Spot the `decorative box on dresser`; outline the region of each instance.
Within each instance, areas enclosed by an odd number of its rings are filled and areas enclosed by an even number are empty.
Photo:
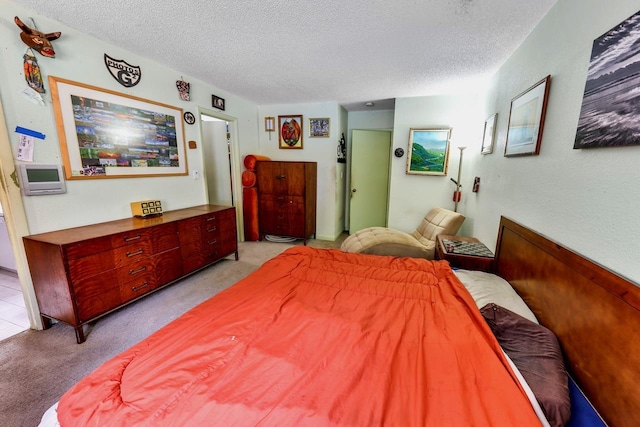
[[[235,208],[212,205],[203,205],[195,207],[165,212],[160,216],[144,218],[130,218],[22,237],[39,308],[45,327],[49,327],[51,318],[75,327],[77,343],[85,342],[84,325],[110,312],[174,282],[233,253],[238,261]]]
[[[271,235],[302,238],[306,246],[307,239],[316,234],[317,162],[263,161],[258,161],[256,167],[258,194],[258,204],[260,236]]]

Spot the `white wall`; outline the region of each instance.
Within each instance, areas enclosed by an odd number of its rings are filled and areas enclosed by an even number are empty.
[[[337,207],[336,195],[340,174],[337,159],[337,145],[343,129],[341,107],[336,102],[295,104],[259,106],[260,133],[260,150],[251,154],[263,155],[277,161],[304,161],[317,162],[317,207],[316,238],[323,240],[335,240],[342,230]],[[278,115],[303,115],[303,149],[279,149]],[[330,118],[330,137],[309,137],[309,118]],[[276,132],[264,132],[264,117],[275,117],[276,123]]]
[[[211,108],[211,95],[215,94],[226,99],[225,114],[237,118],[240,154],[256,151],[257,147],[257,106],[245,100],[190,77],[187,70],[173,70],[141,57],[135,56],[121,47],[112,46],[64,26],[53,20],[36,14],[12,2],[0,0],[0,38],[2,45],[0,52],[0,98],[4,108],[10,143],[15,154],[18,137],[13,131],[17,125],[45,133],[46,140],[37,140],[34,163],[62,163],[51,99],[51,93],[47,79],[50,75],[171,105],[191,112],[198,117],[198,107]],[[67,182],[67,194],[23,198],[30,234],[111,220],[131,216],[129,202],[151,198],[161,200],[165,211],[206,203],[204,179],[195,180],[190,176],[168,177],[103,179],[95,180],[71,180]],[[19,38],[19,30],[13,21],[14,16],[20,16],[28,26],[33,18],[38,28],[45,32],[62,31],[62,36],[52,43],[57,54],[54,59],[37,56],[46,87],[45,106],[35,105],[18,92],[27,86],[24,78],[22,57],[28,47]],[[120,85],[107,71],[103,57],[103,53],[141,67],[142,73],[140,83],[130,89]],[[202,169],[202,151],[199,143],[197,150],[186,149],[189,172]],[[191,84],[191,101],[181,101],[174,83],[182,77]],[[185,124],[185,139],[200,142],[199,126]],[[19,192],[15,186],[10,185],[9,192]]]
[[[464,235],[472,235],[473,214],[466,209],[467,200],[475,195],[471,192],[473,177],[469,166],[474,157],[479,156],[485,119],[480,110],[478,93],[464,95],[404,98],[396,99],[393,148],[404,148],[405,154],[401,158],[393,157],[391,175],[391,194],[389,216],[389,227],[408,232],[413,231],[431,208],[436,206],[454,210],[453,193],[456,185],[449,178],[457,179],[460,152],[457,147],[465,145],[461,179],[463,196],[457,210],[466,215],[467,219],[459,234]],[[412,175],[406,174],[407,159],[410,154],[408,149],[410,129],[446,127],[452,127],[447,176],[431,175]]]
[[[640,224],[637,214],[640,210],[640,198],[636,187],[640,179],[640,147],[620,147],[574,150],[573,146],[593,41],[597,38],[640,10],[640,0],[611,0],[605,5],[595,0],[560,0],[515,53],[494,76],[482,119],[495,112],[499,114],[494,154],[476,157],[466,170],[467,177],[481,176],[481,190],[467,206],[474,219],[472,234],[494,248],[500,215],[505,215],[557,241],[623,276],[640,284],[639,242]],[[517,158],[503,158],[510,103],[511,99],[548,74],[552,76],[549,99],[540,155]]]
[[[507,216],[555,240],[627,278],[640,284],[640,265],[637,261],[640,227],[636,214],[640,209],[640,202],[634,183],[640,179],[640,147],[621,147],[575,150],[573,146],[593,40],[640,10],[640,1],[611,1],[605,9],[598,1],[560,0],[488,84],[487,93],[396,99],[393,147],[407,147],[410,128],[432,125],[448,125],[453,128],[448,177],[411,176],[405,174],[406,158],[393,160],[389,226],[410,232],[429,208],[436,205],[452,208],[454,184],[448,178],[457,176],[459,152],[455,147],[461,145],[469,147],[464,151],[462,175],[462,199],[458,210],[468,216],[459,234],[476,236],[491,248],[495,248],[500,215]],[[511,99],[550,73],[552,81],[540,155],[511,158],[503,157]],[[496,139],[493,154],[480,155],[484,120],[497,111],[498,115]],[[471,193],[474,176],[481,177],[480,192]]]

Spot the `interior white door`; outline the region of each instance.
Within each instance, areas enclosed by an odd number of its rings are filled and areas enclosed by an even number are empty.
[[[384,131],[353,130],[352,135],[351,154],[350,201],[349,233],[352,234],[361,229],[374,226],[386,227],[387,223],[389,188],[389,176],[391,141],[391,131]]]

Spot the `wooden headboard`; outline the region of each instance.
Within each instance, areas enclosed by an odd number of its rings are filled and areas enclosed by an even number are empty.
[[[554,331],[560,342],[571,374],[606,422],[613,426],[637,426],[640,420],[640,287],[572,251],[509,219],[501,217],[495,260],[496,273],[511,283],[535,314],[543,325]]]

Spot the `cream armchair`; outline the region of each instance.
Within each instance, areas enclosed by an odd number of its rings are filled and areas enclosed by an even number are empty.
[[[409,234],[398,230],[382,227],[371,227],[360,230],[346,238],[341,247],[341,251],[370,254],[433,259],[437,235],[455,235],[466,218],[463,215],[443,208],[435,207],[429,211],[416,230]]]

